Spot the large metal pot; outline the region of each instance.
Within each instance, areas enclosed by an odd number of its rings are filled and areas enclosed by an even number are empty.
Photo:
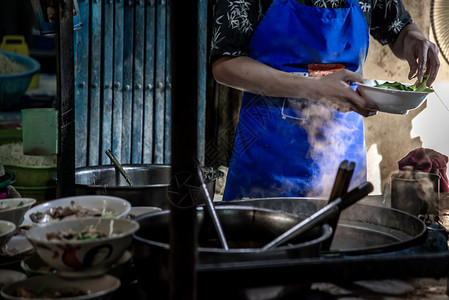
[[[216,232],[209,217],[200,206],[197,212],[198,244],[198,264],[248,261],[285,259],[286,258],[306,258],[319,256],[321,243],[328,239],[331,235],[331,228],[326,224],[315,227],[302,235],[292,239],[288,245],[282,245],[276,248],[264,251],[259,248],[298,223],[300,219],[294,216],[266,209],[247,206],[234,206],[228,205],[215,208],[230,249],[227,251],[221,248]],[[139,216],[135,220],[139,222],[141,228],[134,234],[133,255],[138,279],[143,288],[153,295],[157,291],[162,294],[166,292],[168,287],[169,223],[170,211],[163,211]]]
[[[76,195],[105,195],[116,196],[128,200],[132,206],[155,206],[164,209],[169,209],[168,194],[168,189],[171,177],[170,172],[171,169],[170,165],[156,164],[124,164],[122,167],[133,182],[133,186],[130,186],[119,172],[111,165],[106,165],[82,167],[75,170],[75,191]],[[207,180],[206,185],[211,196],[214,196],[215,180],[217,177],[216,173],[212,173],[205,177]]]

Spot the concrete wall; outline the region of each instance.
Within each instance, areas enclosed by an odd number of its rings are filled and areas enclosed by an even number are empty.
[[[389,182],[389,176],[398,170],[397,162],[412,150],[418,147],[432,148],[437,151],[446,155],[449,155],[449,136],[444,129],[449,127],[444,120],[449,118],[449,112],[436,96],[431,96],[422,106],[406,115],[398,115],[381,113],[365,120],[367,149],[368,149],[368,178],[375,186],[375,193],[381,193],[385,183]],[[371,38],[368,56],[364,69],[364,77],[368,78],[400,81],[414,83],[407,78],[409,70],[408,63],[395,57],[388,46],[382,46],[376,41]],[[431,5],[431,0],[403,0],[404,4],[418,25],[429,38],[433,40],[430,15]],[[449,108],[449,67],[444,58],[440,57],[441,68],[434,87]]]

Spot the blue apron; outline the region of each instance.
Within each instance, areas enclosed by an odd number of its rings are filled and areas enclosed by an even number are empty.
[[[340,163],[344,160],[354,161],[356,165],[351,187],[366,180],[366,149],[364,138],[363,117],[355,112],[341,113],[318,102],[301,99],[279,98],[244,93],[239,116],[239,121],[224,194],[223,200],[230,200],[246,198],[275,197],[329,196]],[[361,73],[368,49],[369,33],[366,20],[357,1],[347,0],[346,7],[336,9],[318,8],[299,4],[296,0],[274,0],[252,36],[250,43],[250,56],[261,62],[283,71],[295,73],[299,76],[314,76],[325,75],[344,68]]]

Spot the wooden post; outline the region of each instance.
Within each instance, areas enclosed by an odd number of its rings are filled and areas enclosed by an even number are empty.
[[[58,123],[59,121],[59,143],[58,152],[57,175],[58,179],[57,192],[57,197],[74,196],[75,170],[75,147],[74,134],[75,122],[74,83],[74,53],[73,30],[73,0],[59,0],[56,7],[57,11],[56,38],[57,60],[57,108],[59,112]]]
[[[196,221],[196,206],[193,198],[192,187],[200,187],[195,171],[197,156],[197,101],[198,83],[197,56],[198,50],[197,46],[198,32],[197,28],[198,16],[198,0],[184,0],[180,1],[171,1],[170,7],[171,51],[172,83],[172,157],[172,181],[170,197],[170,246],[169,277],[170,299],[195,299],[197,279],[196,270],[196,252],[197,244]]]

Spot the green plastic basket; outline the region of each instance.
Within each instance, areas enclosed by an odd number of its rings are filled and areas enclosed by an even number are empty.
[[[57,170],[57,166],[23,166],[4,163],[4,169],[10,171],[15,174],[16,179],[15,180],[14,186],[31,187],[42,187],[54,185],[54,181],[51,177]]]
[[[13,143],[17,143],[22,142],[22,129],[20,128],[0,128],[0,145],[8,144]]]
[[[37,201],[35,205],[41,202],[55,199],[56,197],[56,186],[33,187],[14,186],[15,188],[20,194],[22,198],[33,198]]]

